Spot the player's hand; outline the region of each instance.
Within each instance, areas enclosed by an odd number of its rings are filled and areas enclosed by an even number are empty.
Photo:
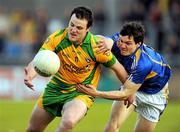
[[[134,94],[130,96],[125,100],[124,101],[124,105],[127,105],[127,108],[134,102],[136,97],[135,98],[135,94]]]
[[[107,44],[106,40],[107,41],[105,38],[102,38],[97,40],[97,44],[96,44],[95,48],[97,48],[96,52],[97,54],[104,53],[106,55],[108,55],[110,53],[110,49],[108,49]]]
[[[29,74],[27,68],[24,69],[25,75],[24,82],[26,86],[30,88],[30,89],[34,91],[34,88],[32,87],[34,87],[32,83],[32,79]]]
[[[96,91],[96,87],[95,89],[92,85],[88,85],[78,84],[76,85],[76,89],[80,92],[90,95],[96,97],[97,96]]]

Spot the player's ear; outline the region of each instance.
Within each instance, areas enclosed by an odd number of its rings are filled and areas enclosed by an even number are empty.
[[[90,30],[90,27],[87,27],[87,32],[91,31]]]
[[[143,42],[140,42],[136,43],[137,47],[139,47],[142,43]]]

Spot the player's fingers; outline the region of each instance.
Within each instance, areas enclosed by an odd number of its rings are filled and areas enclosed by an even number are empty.
[[[99,44],[97,49],[96,52],[97,53],[104,53],[109,50],[105,45],[106,44]]]
[[[93,46],[93,48],[98,49],[104,48],[103,47],[103,45],[102,44],[98,44],[98,45]]]
[[[29,88],[34,91],[35,91],[34,88],[34,86],[33,85],[29,85],[28,88]]]
[[[78,84],[80,87],[85,88],[89,87],[88,84]]]
[[[106,50],[105,50],[104,54],[107,55],[111,54],[110,53],[110,50],[108,49]]]
[[[79,92],[82,92],[83,87],[84,89],[83,85],[79,84],[78,85],[77,83],[76,88]]]
[[[30,89],[34,91],[35,91],[33,85],[31,85],[27,84],[26,86]]]
[[[26,75],[28,74],[27,69],[28,68],[24,68],[24,71]]]
[[[33,86],[29,86],[31,87],[27,87],[30,89],[34,91],[35,91]]]
[[[27,87],[33,90],[35,90],[33,88],[34,86],[29,80],[25,79],[24,78],[24,82]]]
[[[77,84],[77,88],[85,91],[85,90],[90,89],[94,89],[94,87],[92,85],[88,84]]]
[[[126,108],[130,108],[129,107],[131,104],[131,102],[127,101],[126,104]]]
[[[133,102],[133,100],[129,99],[126,100],[126,103],[127,107],[126,105],[127,109]]]
[[[30,88],[34,87],[33,86],[32,84],[28,83],[25,82],[25,85]]]
[[[124,105],[127,105],[127,100],[124,100]]]
[[[104,39],[101,39],[97,40],[97,45],[103,43],[104,43]]]
[[[77,84],[76,87],[77,90],[81,89],[80,88],[79,84]]]
[[[80,86],[76,86],[77,91],[83,93],[84,93],[87,91],[83,88],[85,87]]]
[[[130,108],[129,107],[131,104],[132,103],[127,103],[127,104],[126,108]]]
[[[85,87],[91,89],[95,88],[93,86],[89,84],[85,84]]]
[[[82,84],[77,84],[78,89],[79,88],[84,87],[84,85]]]
[[[97,50],[98,49],[102,49],[104,47],[101,45],[96,45],[92,47]]]
[[[96,52],[97,54],[102,53],[104,53],[105,54],[110,52],[110,50],[103,46],[99,48],[96,50]]]
[[[98,43],[100,44],[96,44],[96,45],[92,47],[94,48],[98,48],[105,47],[105,44],[102,43]]]
[[[100,48],[96,50],[97,55],[98,54],[103,53],[105,53],[107,49],[103,48]]]

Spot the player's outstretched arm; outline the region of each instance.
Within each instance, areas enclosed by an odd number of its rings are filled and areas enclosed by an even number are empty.
[[[127,80],[124,84],[123,88],[120,92],[119,90],[113,91],[99,91],[91,85],[86,85],[80,84],[76,85],[77,90],[81,92],[85,93],[92,96],[102,98],[114,100],[123,100],[127,99],[130,95],[135,94],[135,93],[139,88],[142,85],[140,84],[136,84],[132,82],[129,80]]]
[[[25,85],[31,89],[34,90],[33,86],[32,81],[35,77],[37,75],[36,71],[35,71],[33,66],[32,63],[33,62],[30,62],[27,67],[24,68],[25,75],[24,80]]]

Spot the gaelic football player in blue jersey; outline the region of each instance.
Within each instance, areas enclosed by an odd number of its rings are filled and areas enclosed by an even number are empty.
[[[156,125],[159,120],[160,116],[165,109],[167,104],[168,90],[168,81],[171,75],[171,69],[169,65],[162,56],[153,49],[145,44],[143,43],[145,31],[143,27],[140,23],[136,22],[130,22],[124,24],[120,32],[115,34],[111,36],[112,42],[108,41],[101,41],[98,46],[99,48],[98,53],[102,52],[107,53],[107,49],[111,49],[112,53],[115,55],[118,60],[125,68],[128,73],[129,77],[123,85],[120,91],[98,91],[89,85],[82,85],[80,84],[76,86],[80,91],[88,94],[92,96],[97,97],[115,100],[112,107],[112,111],[110,119],[105,129],[105,132],[117,132],[123,123],[130,114],[134,110],[138,113],[138,117],[135,128],[134,132],[152,132],[155,128]],[[121,100],[126,100],[128,97],[133,95],[134,93],[136,97],[132,105],[127,108]]]

